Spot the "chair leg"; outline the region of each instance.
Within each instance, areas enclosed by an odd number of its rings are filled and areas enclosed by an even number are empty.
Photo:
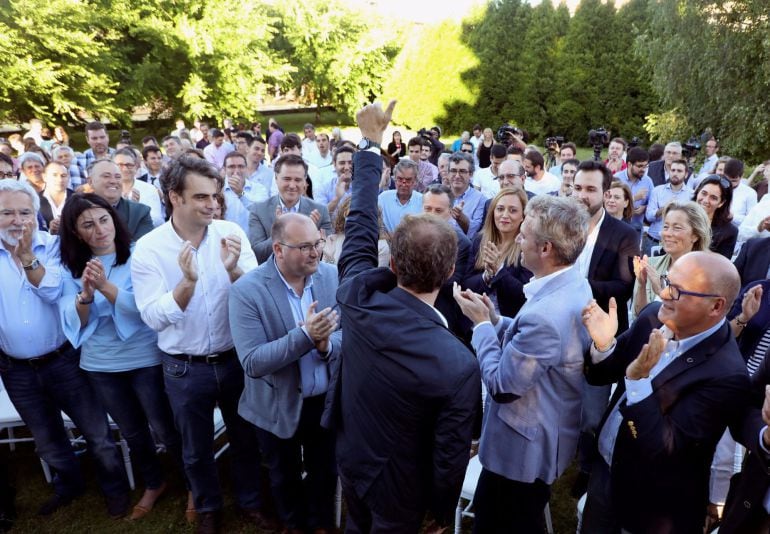
[[[335,493],[335,526],[339,529],[341,524],[342,506],[342,496],[341,481],[338,476],[337,483]]]
[[[544,510],[546,529],[548,534],[554,534],[552,519],[550,511],[550,504],[546,503]]]
[[[126,441],[122,437],[118,442],[122,453],[127,476],[131,491],[135,489],[135,480],[132,467],[132,463],[130,455],[130,450]]]
[[[51,473],[50,468],[46,462],[41,458],[40,457],[40,461],[44,474],[44,476],[46,480],[46,482],[50,484],[52,481],[52,477]]]
[[[13,440],[15,439],[13,427],[8,427],[7,430],[9,441],[9,447],[11,451],[15,451],[15,444]]]
[[[461,534],[462,510],[463,512],[462,503],[462,499],[459,499],[455,515],[455,525],[454,534]]]

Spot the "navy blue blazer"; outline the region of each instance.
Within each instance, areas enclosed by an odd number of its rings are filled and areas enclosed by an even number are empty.
[[[623,417],[614,447],[611,470],[611,490],[613,503],[622,527],[634,533],[698,532],[702,530],[708,498],[710,468],[715,448],[729,422],[739,419],[748,401],[749,377],[729,325],[725,322],[717,331],[669,364],[652,381],[653,393],[643,400],[628,407],[624,400],[619,410]],[[624,377],[627,366],[636,358],[653,329],[662,326],[656,315],[662,303],[656,302],[644,308],[630,329],[619,337],[613,354],[594,366],[589,354],[586,359],[586,378],[591,385],[618,384],[605,415],[605,419],[625,391]]]
[[[326,426],[336,423],[338,468],[355,492],[368,506],[391,511],[408,510],[411,515],[429,510],[441,525],[451,524],[468,462],[473,420],[480,391],[480,372],[473,353],[446,329],[437,313],[425,303],[397,286],[396,276],[389,269],[377,268],[377,196],[382,164],[381,156],[366,151],[355,154],[351,206],[345,228],[346,237],[338,264],[340,283],[337,294],[343,331],[342,351],[332,375],[326,410],[322,421]]]
[[[748,240],[744,243],[734,263],[738,271],[744,286],[749,283],[754,281],[766,279],[768,271],[770,268],[770,237],[757,237]]]

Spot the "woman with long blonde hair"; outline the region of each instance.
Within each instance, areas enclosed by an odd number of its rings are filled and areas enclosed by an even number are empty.
[[[474,240],[471,255],[472,267],[471,274],[464,280],[464,286],[478,293],[485,293],[490,297],[499,313],[513,318],[526,300],[523,291],[523,284],[528,283],[533,274],[520,263],[520,249],[517,239],[527,203],[527,195],[521,187],[503,188],[491,201],[487,216],[482,228]]]

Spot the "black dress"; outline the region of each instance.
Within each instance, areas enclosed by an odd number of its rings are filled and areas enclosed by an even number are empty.
[[[486,147],[483,140],[479,145],[477,153],[478,157],[479,168],[488,168],[491,164],[491,148],[494,142]]]
[[[712,225],[712,238],[710,246],[711,251],[722,255],[731,260],[736,243],[738,234],[738,227],[728,221],[720,225]]]

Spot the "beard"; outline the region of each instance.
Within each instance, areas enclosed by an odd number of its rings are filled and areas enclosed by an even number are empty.
[[[9,228],[4,230],[0,230],[0,240],[1,240],[8,245],[14,247],[18,245],[20,238],[21,231],[21,227],[19,228]],[[19,234],[18,238],[12,234]]]

